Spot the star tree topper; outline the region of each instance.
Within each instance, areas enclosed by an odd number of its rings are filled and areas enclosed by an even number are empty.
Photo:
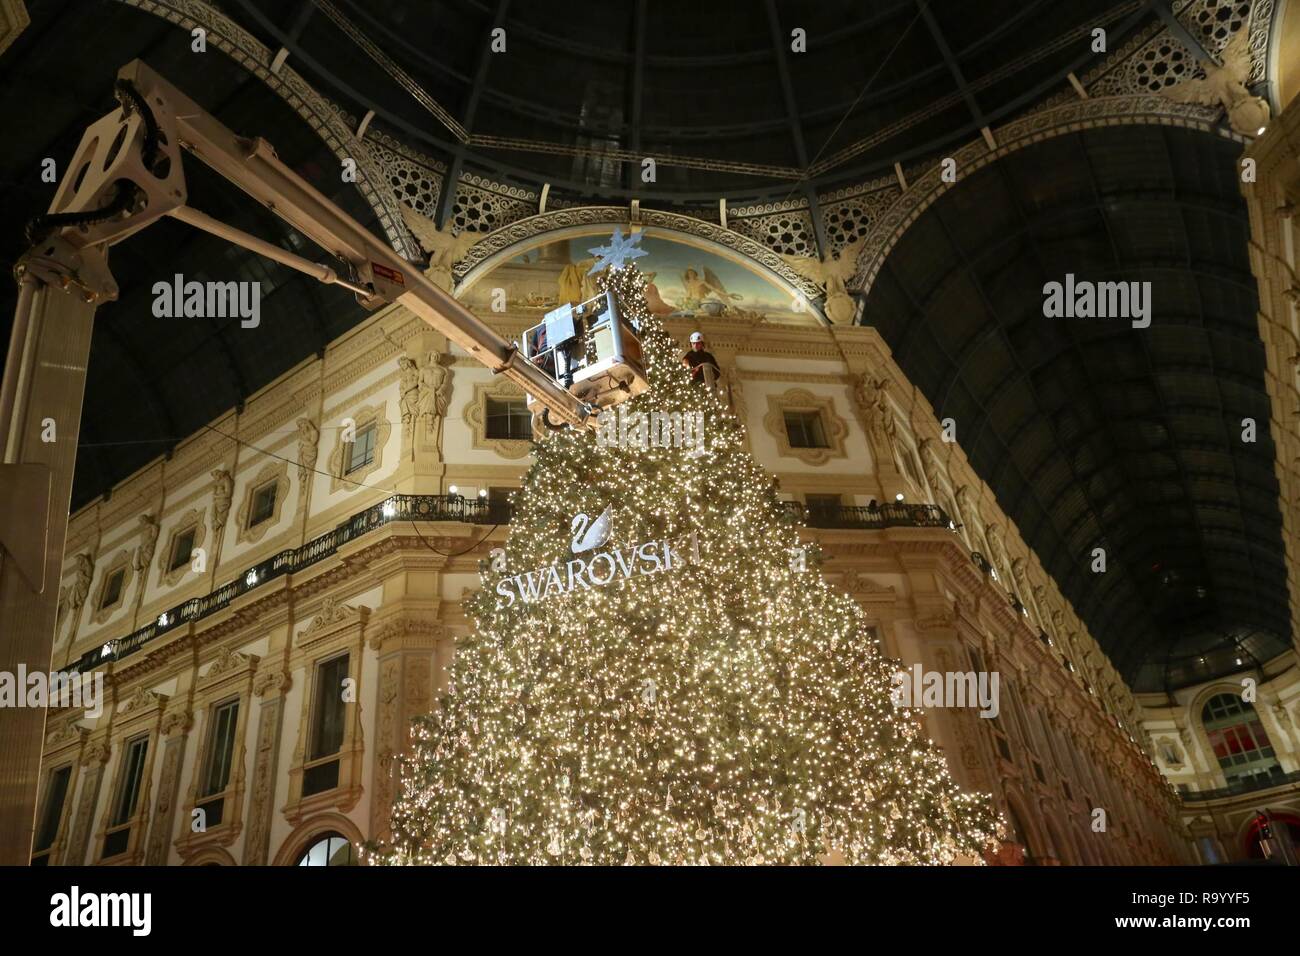
[[[626,266],[628,259],[633,259],[647,255],[648,251],[638,247],[643,233],[637,232],[624,237],[620,226],[616,226],[609,245],[590,248],[586,251],[598,257],[587,275],[592,275],[607,268],[621,269]]]

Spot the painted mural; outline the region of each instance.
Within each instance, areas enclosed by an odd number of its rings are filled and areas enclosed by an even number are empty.
[[[792,293],[754,267],[747,266],[712,251],[656,235],[647,235],[641,246],[650,253],[635,263],[648,276],[647,299],[651,311],[658,316],[693,318],[720,317],[775,321],[808,321],[808,314],[794,312]],[[508,312],[543,314],[563,302],[580,302],[595,294],[594,277],[587,274],[595,260],[587,250],[607,239],[603,232],[544,244],[499,265],[478,280],[460,297],[471,309],[489,311],[493,288],[504,289]]]

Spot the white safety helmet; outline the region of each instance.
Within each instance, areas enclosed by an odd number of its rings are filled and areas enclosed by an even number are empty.
[[[691,333],[689,340],[692,344],[698,342],[703,342],[703,334],[698,331]]]

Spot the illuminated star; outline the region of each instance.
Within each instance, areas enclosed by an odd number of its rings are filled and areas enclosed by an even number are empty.
[[[647,251],[638,246],[643,234],[639,232],[624,237],[620,226],[616,226],[609,245],[591,248],[586,250],[598,258],[587,275],[592,275],[607,268],[620,269],[626,267],[626,260],[633,259],[647,255]]]

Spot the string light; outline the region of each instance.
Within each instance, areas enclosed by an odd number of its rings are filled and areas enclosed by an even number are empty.
[[[935,864],[979,857],[1006,831],[986,796],[962,793],[950,777],[942,753],[918,730],[915,712],[894,707],[889,691],[897,663],[887,659],[854,599],[831,588],[819,573],[820,553],[786,517],[772,480],[744,450],[740,425],[709,388],[692,384],[674,343],[644,301],[645,276],[632,266],[603,272],[597,284],[613,290],[625,315],[639,326],[650,387],[628,405],[636,410],[704,414],[706,448],[599,446],[592,431],[553,432],[535,448],[535,463],[517,495],[504,564],[483,562],[482,589],[465,601],[473,633],[457,645],[447,691],[432,714],[416,719],[391,818],[391,840],[362,848],[366,861],[385,864],[807,864],[836,861],[858,864]],[[571,519],[579,513],[597,515],[612,505],[611,555],[638,543],[697,537],[699,560],[676,563],[663,573],[618,575],[605,587],[575,587],[547,600],[499,606],[496,585],[505,577],[571,560]],[[789,550],[801,547],[807,560],[793,568]]]

